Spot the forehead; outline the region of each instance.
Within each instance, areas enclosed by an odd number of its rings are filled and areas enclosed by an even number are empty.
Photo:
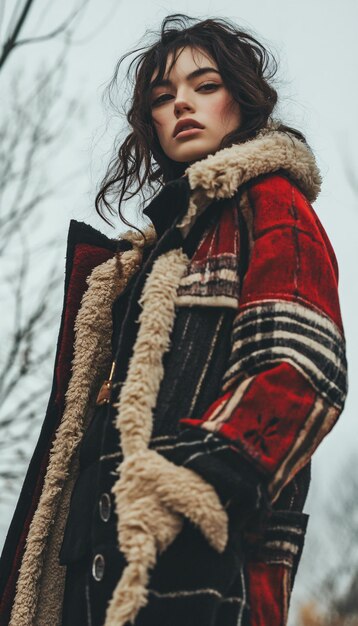
[[[170,52],[167,57],[166,64],[163,77],[166,79],[176,77],[184,77],[196,69],[209,66],[218,69],[216,62],[212,58],[205,50],[198,48],[193,48],[188,46],[180,49],[176,52]],[[156,68],[151,77],[151,83],[155,80],[158,75],[158,68]]]

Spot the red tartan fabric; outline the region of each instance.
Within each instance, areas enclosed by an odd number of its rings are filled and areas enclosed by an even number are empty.
[[[290,592],[288,578],[290,574],[288,569],[284,566],[279,564],[270,564],[262,562],[249,562],[247,569],[248,579],[248,600],[250,607],[250,626],[285,626],[287,619],[289,592]]]
[[[227,201],[221,210],[220,220],[215,220],[210,228],[206,231],[204,236],[191,259],[191,263],[205,261],[209,258],[213,258],[231,254],[237,259],[239,251],[240,233],[238,224],[237,213],[235,210],[235,202]]]
[[[248,190],[250,216],[248,220],[249,238],[252,243],[247,271],[243,281],[234,325],[230,363],[222,385],[222,393],[199,419],[185,418],[180,420],[182,426],[204,429],[219,435],[266,476],[276,497],[285,484],[305,465],[323,437],[333,426],[342,408],[345,395],[345,372],[344,341],[337,286],[337,263],[326,234],[311,206],[295,185],[281,175],[271,175],[253,184]]]
[[[271,176],[249,188],[248,194],[253,214],[253,234],[254,244],[248,270],[242,289],[240,301],[240,309],[255,302],[273,298],[293,301],[297,300],[327,315],[342,329],[342,324],[337,289],[338,277],[336,272],[337,264],[335,256],[326,234],[313,209],[299,189],[282,176]]]
[[[225,421],[219,430],[220,434],[241,447],[241,451],[249,458],[256,462],[261,469],[268,473],[273,473],[297,437],[301,427],[314,406],[316,394],[301,374],[287,362],[252,378],[241,400],[231,413],[229,419]],[[234,392],[230,391],[211,405],[201,420],[184,419],[180,422],[200,426],[206,422],[225,398],[225,402],[232,397]],[[288,420],[288,406],[290,411]]]
[[[194,299],[196,304],[200,304],[200,298],[205,299],[205,304],[210,304],[214,306],[219,306],[223,304],[223,297],[227,306],[236,307],[238,303],[240,284],[238,269],[238,260],[240,252],[240,228],[238,220],[237,199],[232,199],[225,202],[220,208],[216,207],[216,211],[214,222],[209,225],[190,260],[184,280],[182,280],[177,293],[177,303],[186,306],[189,302],[184,298]],[[220,220],[216,212],[220,211]]]

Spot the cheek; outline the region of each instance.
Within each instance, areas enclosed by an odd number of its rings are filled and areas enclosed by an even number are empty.
[[[217,123],[218,123],[222,126],[234,126],[234,127],[240,123],[240,117],[239,106],[230,98],[225,94],[220,96],[217,100],[211,102],[211,106],[210,113]]]
[[[165,116],[161,115],[155,115],[157,116],[152,118],[153,122],[153,125],[156,131],[159,141],[163,141],[168,135],[169,129],[170,131],[168,123],[166,123]]]

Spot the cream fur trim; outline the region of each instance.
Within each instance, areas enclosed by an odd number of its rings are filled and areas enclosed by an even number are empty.
[[[309,201],[313,201],[317,198],[321,184],[321,177],[312,152],[305,144],[294,137],[275,130],[267,129],[253,139],[221,150],[190,166],[186,171],[192,193],[190,199],[188,211],[178,226],[185,237],[197,218],[213,200],[232,197],[241,185],[260,175],[284,169],[287,173],[299,186]]]
[[[142,236],[138,231],[132,230],[128,230],[124,232],[119,235],[119,239],[127,240],[130,241],[135,249],[141,250],[145,247],[150,245],[157,240],[157,234],[153,225],[148,225],[141,229],[144,233],[146,237],[146,243]]]
[[[164,372],[162,361],[163,354],[170,348],[170,334],[173,326],[175,314],[175,298],[178,285],[189,261],[188,257],[179,249],[174,249],[162,255],[155,261],[152,270],[147,279],[139,301],[142,309],[138,322],[139,328],[131,359],[129,364],[125,383],[122,387],[118,403],[113,406],[118,407],[116,424],[121,434],[121,442],[124,457],[147,448],[150,440],[152,429],[152,411],[155,406],[160,385]]]
[[[125,381],[120,393],[116,423],[120,431],[124,460],[118,469],[120,477],[112,489],[115,496],[118,521],[119,544],[128,563],[115,590],[107,611],[105,626],[123,626],[129,621],[133,622],[138,612],[147,602],[149,571],[155,564],[157,554],[170,545],[182,528],[182,514],[186,516],[199,526],[212,545],[221,552],[227,543],[228,525],[227,515],[214,488],[192,470],[176,466],[148,447],[152,431],[152,411],[156,404],[159,389],[164,373],[162,360],[164,353],[170,348],[170,334],[174,324],[176,291],[190,259],[180,249],[169,251],[157,259],[144,287],[140,302],[143,306],[139,319],[139,330]]]
[[[148,494],[155,493],[168,508],[187,517],[200,528],[206,538],[213,548],[221,553],[225,548],[227,537],[227,518],[216,492],[210,484],[205,481],[195,472],[188,468],[174,464],[154,450],[147,450],[146,452],[129,456],[122,464],[120,468],[121,476],[121,482],[125,487],[126,493],[130,492],[134,497],[137,493],[146,492],[146,485]],[[162,545],[160,541],[160,549],[165,549],[168,544]]]
[[[37,602],[39,584],[50,527],[55,517],[61,492],[68,477],[70,464],[82,436],[82,421],[87,409],[91,391],[107,371],[111,360],[112,303],[114,299],[124,288],[131,276],[139,269],[142,255],[137,246],[132,250],[121,253],[95,268],[88,279],[88,289],[83,297],[75,324],[76,333],[72,374],[66,395],[66,407],[52,447],[41,497],[30,527],[20,570],[10,624],[10,626],[29,626],[33,623]]]

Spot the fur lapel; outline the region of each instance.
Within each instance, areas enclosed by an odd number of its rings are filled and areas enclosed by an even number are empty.
[[[88,279],[88,289],[84,294],[75,324],[75,341],[71,380],[67,389],[65,410],[52,447],[41,497],[30,527],[17,585],[17,590],[9,626],[31,626],[36,618],[36,606],[41,579],[44,558],[47,548],[50,529],[56,518],[61,493],[69,474],[70,467],[82,435],[83,425],[83,417],[86,413],[94,390],[100,381],[108,372],[111,356],[112,303],[125,287],[131,277],[141,266],[143,239],[140,234],[128,232],[124,237],[132,241],[133,249],[117,255],[96,267]],[[145,231],[149,244],[155,239],[154,229],[150,228]]]
[[[197,218],[214,199],[231,198],[241,185],[258,176],[283,169],[304,193],[309,201],[314,201],[319,194],[321,183],[321,177],[313,154],[308,146],[290,134],[279,132],[272,125],[262,131],[258,136],[249,141],[226,148],[190,166],[186,171],[192,192],[188,210],[178,227],[185,238]]]
[[[184,514],[193,522],[198,525],[212,546],[220,552],[225,548],[228,535],[228,520],[217,494],[212,486],[190,469],[176,466],[155,451],[148,449],[152,433],[153,413],[164,372],[163,365],[163,356],[170,347],[170,334],[175,320],[175,299],[179,283],[188,263],[188,258],[179,247],[169,251],[157,258],[146,281],[140,301],[143,307],[139,319],[139,329],[126,377],[116,404],[117,411],[116,424],[121,436],[121,442],[124,460],[118,467],[119,477],[112,490],[116,503],[119,544],[126,558],[127,564],[116,587],[107,611],[105,626],[124,626],[129,622],[133,622],[140,608],[147,604],[149,571],[155,564],[157,552],[166,548],[176,537],[182,526],[182,519],[178,514]]]

